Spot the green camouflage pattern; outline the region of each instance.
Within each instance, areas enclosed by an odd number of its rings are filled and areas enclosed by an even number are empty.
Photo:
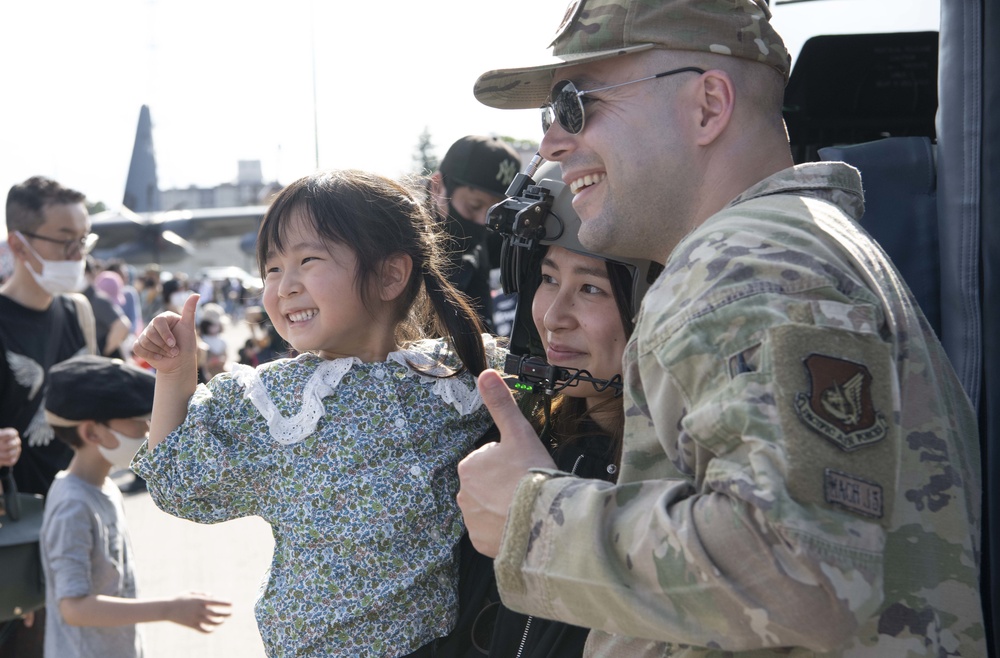
[[[619,49],[649,42],[659,48],[708,52],[738,57],[766,64],[780,72],[787,79],[790,69],[790,59],[782,40],[769,24],[770,13],[766,6],[753,0],[583,0],[577,7],[571,6],[566,15],[575,17],[559,31],[553,45],[553,55],[559,57]]]
[[[770,25],[770,12],[762,0],[574,0],[570,4],[551,44],[553,57],[537,66],[492,70],[481,75],[474,85],[474,94],[479,101],[491,107],[513,109],[538,107],[548,98],[554,71],[562,67],[624,55],[652,48],[705,52],[737,57],[765,64],[779,72],[787,82],[790,71],[790,57],[781,38]]]
[[[978,435],[973,409],[931,329],[885,254],[855,223],[863,211],[859,173],[843,163],[812,163],[780,172],[751,188],[685,238],[671,254],[663,274],[646,295],[624,362],[626,423],[623,461],[617,486],[542,471],[525,477],[517,488],[495,569],[504,604],[515,610],[593,628],[586,656],[817,656],[886,657],[987,655],[978,585],[980,497]],[[865,429],[867,442],[849,443],[834,425]],[[857,374],[829,386],[822,377],[842,371]]]

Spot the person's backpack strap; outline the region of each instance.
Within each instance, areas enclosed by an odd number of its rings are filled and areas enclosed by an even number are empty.
[[[96,324],[92,308],[88,299],[83,294],[77,293],[67,293],[66,296],[72,300],[76,306],[76,315],[82,332],[86,342],[89,354],[99,354],[96,336]]]

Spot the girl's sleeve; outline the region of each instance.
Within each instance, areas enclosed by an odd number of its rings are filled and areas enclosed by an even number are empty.
[[[243,387],[226,372],[197,388],[189,403],[186,420],[151,452],[145,443],[132,462],[132,469],[147,481],[150,494],[159,508],[175,516],[202,523],[212,523],[259,514],[259,501],[267,495],[276,446],[271,442],[255,408],[243,394]]]

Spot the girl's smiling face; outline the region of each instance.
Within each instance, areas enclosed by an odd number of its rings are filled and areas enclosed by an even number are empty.
[[[532,303],[533,319],[545,349],[549,364],[589,371],[594,378],[610,379],[621,372],[621,363],[626,340],[625,330],[608,276],[606,263],[602,259],[581,255],[558,246],[550,246],[542,263],[542,277]],[[585,383],[564,389],[563,394],[575,397],[586,397],[588,406],[612,395],[611,388],[599,394],[591,385]]]
[[[355,252],[345,244],[326,241],[319,236],[310,218],[302,208],[298,207],[290,211],[282,236],[283,252],[269,252],[265,258],[263,302],[265,310],[278,333],[299,352],[312,351],[327,359],[355,356],[366,362],[381,361],[395,348],[394,329],[382,304],[368,310],[356,285],[357,258]],[[378,304],[378,296],[374,295],[371,302]]]

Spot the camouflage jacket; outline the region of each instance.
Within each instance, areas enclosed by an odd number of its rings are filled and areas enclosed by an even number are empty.
[[[647,295],[624,359],[626,425],[623,461],[617,486],[546,471],[528,475],[519,483],[495,567],[503,601],[511,608],[592,628],[588,655],[625,656],[985,656],[984,630],[978,590],[979,484],[978,434],[973,410],[937,340],[885,254],[855,223],[864,210],[858,171],[840,163],[817,163],[784,170],[751,188],[685,238],[673,252],[662,275]]]

